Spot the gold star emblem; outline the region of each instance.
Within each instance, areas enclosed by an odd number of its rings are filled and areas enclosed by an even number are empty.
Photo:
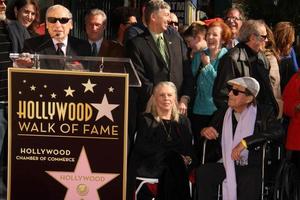
[[[112,86],[108,88],[109,92],[114,92],[114,88]]]
[[[35,91],[36,87],[37,86],[32,85],[30,88],[31,91]]]
[[[68,89],[63,90],[66,92],[66,98],[68,96],[72,96],[73,98],[73,94],[75,91],[74,89],[73,91],[69,85]]]
[[[55,99],[56,98],[56,94],[54,93],[52,93],[51,96],[51,98]]]
[[[84,93],[88,91],[92,91],[90,92],[94,93],[93,87],[94,87],[98,84],[95,84],[91,83],[90,79],[88,79],[87,83],[82,83],[82,84],[85,88]]]

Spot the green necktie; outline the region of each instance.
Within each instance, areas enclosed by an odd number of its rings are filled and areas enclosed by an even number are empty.
[[[167,53],[165,47],[165,43],[163,37],[164,36],[159,36],[157,39],[157,46],[159,50],[159,51],[161,54],[166,64],[168,64],[168,60],[167,56],[168,58]]]

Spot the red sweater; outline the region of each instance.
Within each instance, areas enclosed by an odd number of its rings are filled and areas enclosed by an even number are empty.
[[[289,150],[295,150],[300,151],[300,111],[296,112],[295,108],[299,103],[300,105],[300,72],[295,73],[290,80],[285,88],[283,95],[284,107],[284,113],[288,116],[290,117],[290,121],[288,129],[287,139],[286,144],[286,148]]]

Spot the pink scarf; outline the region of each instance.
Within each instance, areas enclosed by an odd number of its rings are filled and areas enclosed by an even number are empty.
[[[226,178],[223,182],[223,200],[237,200],[237,191],[236,176],[234,162],[231,157],[232,149],[241,142],[242,139],[253,134],[256,119],[257,107],[255,106],[251,105],[244,110],[240,115],[234,136],[233,138],[232,119],[232,108],[228,108],[225,115],[223,124],[221,144],[222,146],[222,152],[223,162],[226,174]],[[246,149],[241,152],[241,157],[242,155],[244,161],[248,162],[248,150]]]

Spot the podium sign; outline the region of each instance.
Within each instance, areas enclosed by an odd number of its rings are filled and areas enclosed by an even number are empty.
[[[23,69],[9,68],[9,134],[8,199],[41,199],[45,200],[49,199],[86,200],[125,199],[126,195],[127,136],[128,74],[119,74],[47,70]]]

